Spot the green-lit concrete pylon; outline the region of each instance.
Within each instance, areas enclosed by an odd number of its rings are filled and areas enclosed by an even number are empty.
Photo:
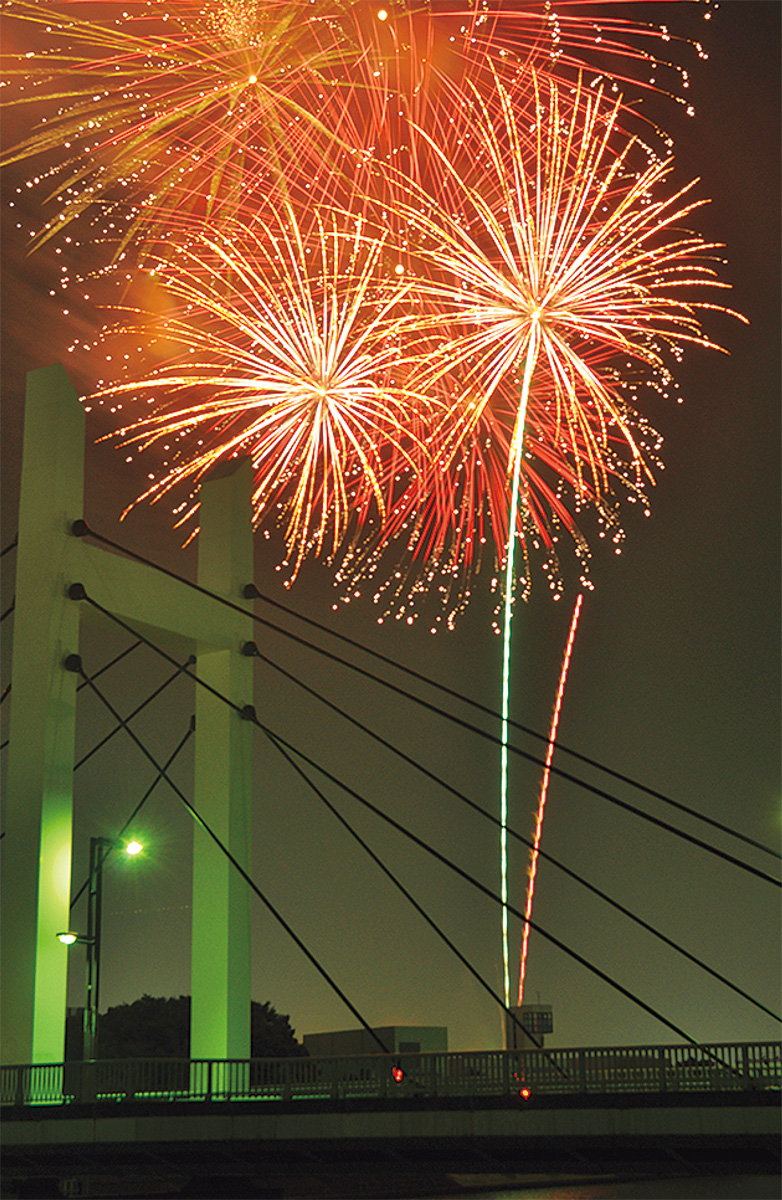
[[[90,598],[154,640],[159,633],[187,640],[197,657],[197,674],[241,709],[253,703],[252,662],[240,652],[253,635],[252,619],[154,569],[72,535],[71,526],[83,516],[84,414],[62,366],[52,366],[28,374],[18,540],[10,730],[2,869],[2,1061],[36,1063],[63,1061],[66,1005],[67,951],[54,934],[70,927],[71,853],[77,676],[63,667],[66,657],[79,651],[79,623],[94,613],[92,605],[67,598],[70,585],[79,581]],[[199,831],[195,840],[193,923],[191,1054],[201,1058],[249,1057],[250,1048],[250,949],[249,894],[216,845]],[[250,840],[252,723],[198,686],[193,803],[242,865],[250,863]],[[253,578],[251,507],[252,472],[248,460],[238,460],[202,485],[199,584],[247,609],[242,590]]]
[[[70,551],[67,523],[82,513],[85,417],[63,368],[53,367],[28,375],[18,535],[11,707],[2,858],[2,990],[2,1053],[4,1062],[61,1061],[63,1057],[67,954],[53,935],[69,928],[69,916],[76,676],[63,668],[65,656],[78,651],[79,607],[66,598]]]
[[[245,1058],[250,1056],[250,936],[249,887],[205,830],[195,828],[193,860],[191,1058]],[[200,814],[246,870],[250,871],[250,785],[253,726],[206,689],[198,686],[196,698],[195,805]],[[246,459],[240,473],[230,467],[216,469],[201,491],[198,576],[200,586],[244,605],[243,589],[253,578],[253,546],[250,523],[252,472]],[[198,678],[242,708],[253,701],[253,659],[241,655],[240,647],[253,640],[253,620],[241,620],[240,640],[227,647],[198,644]]]

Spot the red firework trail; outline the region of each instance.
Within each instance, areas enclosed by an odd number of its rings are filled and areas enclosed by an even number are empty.
[[[579,593],[574,608],[564,655],[550,729],[548,746],[538,802],[535,831],[530,863],[521,951],[518,997],[518,1005],[522,1006],[529,942],[530,920],[533,903],[540,844],[550,776],[550,770],[555,748],[558,726],[571,657],[583,600],[583,593]]]

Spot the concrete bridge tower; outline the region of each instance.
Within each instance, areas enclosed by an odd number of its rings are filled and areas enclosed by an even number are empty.
[[[79,652],[79,623],[97,612],[88,602],[69,598],[69,587],[80,582],[88,598],[153,640],[173,634],[186,640],[197,660],[196,675],[234,703],[233,709],[196,684],[194,805],[242,866],[250,867],[252,724],[238,713],[253,701],[253,667],[240,648],[253,638],[253,619],[149,566],[73,534],[73,523],[83,518],[85,414],[63,368],[57,365],[29,372],[27,385],[17,559],[10,731],[2,873],[2,1018],[4,1063],[63,1062],[66,1012],[67,950],[54,935],[69,927],[77,675],[63,664]],[[250,930],[248,889],[217,846],[198,828],[194,840],[191,1055],[209,1058],[246,1058],[250,1052]],[[217,470],[201,487],[198,582],[207,591],[248,609],[242,590],[253,578],[251,511],[252,470],[248,459],[238,459]]]

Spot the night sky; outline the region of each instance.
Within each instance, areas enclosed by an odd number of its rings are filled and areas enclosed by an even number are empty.
[[[730,0],[705,23],[701,4],[635,5],[679,34],[702,39],[708,62],[685,47],[671,49],[689,68],[694,119],[662,96],[644,100],[675,137],[678,182],[700,176],[699,193],[713,200],[696,218],[699,231],[726,246],[727,302],[750,319],[749,327],[715,313],[706,327],[731,355],[690,350],[677,372],[685,403],[649,402],[647,414],[666,439],[650,518],[625,510],[626,543],[621,557],[597,544],[560,725],[560,742],[763,843],[780,846],[780,587],[779,340],[780,7],[771,0]],[[489,1048],[501,1042],[498,1008],[259,733],[255,790],[254,878],[371,1024],[446,1024],[451,1049]],[[555,776],[550,789],[543,847],[774,1010],[781,1003],[779,890]],[[134,828],[149,841],[144,861],[106,866],[102,1008],[139,997],[189,993],[190,819],[164,784],[153,793]],[[497,835],[492,826],[323,708],[268,667],[258,666],[255,702],[261,720],[487,885],[498,890]],[[534,919],[698,1040],[741,1041],[778,1037],[777,1024],[541,861]],[[89,391],[91,361],[67,354],[73,337],[86,338],[100,318],[87,302],[48,297],[61,262],[52,251],[25,258],[23,248],[43,194],[18,188],[32,172],[29,164],[4,174],[2,322],[3,548],[15,534],[25,371],[63,360],[79,390]],[[490,569],[481,573],[469,607],[450,634],[387,620],[381,627],[369,598],[339,605],[327,568],[311,565],[288,593],[274,568],[273,541],[257,538],[256,585],[287,606],[495,709],[499,707],[501,643],[491,630]],[[498,748],[260,626],[255,639],[265,654],[368,724],[493,814],[498,808]],[[499,908],[321,779],[328,796],[497,991],[502,988]],[[678,1040],[664,1027],[533,932],[526,998],[554,1005],[553,1046],[652,1043]],[[192,579],[196,551],[182,550],[165,505],[136,508],[121,526],[118,515],[144,485],[146,466],[104,443],[88,448],[85,517],[96,529]],[[512,715],[535,730],[547,729],[578,579],[571,565],[563,600],[553,603],[542,573],[515,619]],[[253,996],[289,1015],[297,1034],[352,1027],[356,1022],[262,907],[254,901]],[[76,774],[74,891],[85,877],[89,836],[115,833],[152,778],[135,749],[120,736]],[[773,873],[774,861],[558,754],[555,764]],[[192,687],[181,682],[138,721],[138,732],[163,759],[184,735],[193,706]],[[169,672],[145,649],[101,681],[116,705],[127,713]],[[511,775],[511,825],[530,837],[541,769],[519,762]],[[258,613],[444,706],[437,695],[261,604]],[[85,626],[81,651],[88,671],[95,671],[127,642]],[[93,698],[79,708],[78,758],[112,725]],[[511,899],[523,909],[526,851],[517,846],[511,862]],[[83,1000],[83,952],[73,949],[69,1001]],[[2,688],[10,681],[12,616],[3,623]],[[14,594],[13,552],[2,560],[2,610]],[[191,766],[185,754],[171,774],[188,794]],[[89,440],[107,431],[106,416],[90,414]],[[454,705],[459,714],[496,733],[498,725]],[[18,111],[8,120],[6,143],[24,128]],[[519,733],[516,744],[539,755],[539,744]],[[1,709],[5,739],[10,696]]]

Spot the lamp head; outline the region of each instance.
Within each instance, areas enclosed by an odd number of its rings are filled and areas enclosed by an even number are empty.
[[[96,938],[82,935],[75,931],[69,930],[57,933],[56,936],[61,943],[68,946],[75,944],[79,944],[96,945]]]

